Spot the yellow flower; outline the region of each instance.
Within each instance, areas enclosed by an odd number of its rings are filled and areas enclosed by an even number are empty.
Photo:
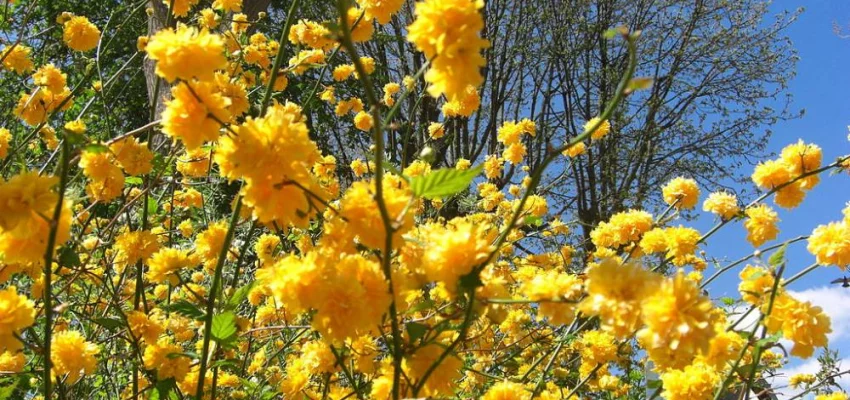
[[[173,15],[179,17],[183,17],[187,16],[192,7],[197,4],[200,0],[162,0],[163,4],[167,7],[171,6]]]
[[[460,277],[469,273],[474,267],[479,266],[494,249],[491,244],[497,233],[488,226],[473,223],[467,219],[456,218],[443,225],[434,224],[425,227],[422,239],[425,244],[425,252],[422,261],[422,269],[427,278],[432,281],[444,282],[450,290],[454,290],[456,282]]]
[[[215,30],[219,26],[221,17],[213,9],[209,8],[205,8],[199,12],[198,19],[198,25],[203,28],[210,30]]]
[[[355,71],[355,66],[352,64],[344,64],[338,66],[334,69],[332,74],[335,81],[343,81],[349,78]]]
[[[184,250],[172,248],[162,248],[151,256],[147,261],[148,269],[145,275],[148,281],[155,283],[162,283],[168,281],[175,285],[179,283],[177,273],[184,268],[191,267],[192,263],[189,258],[188,253]]]
[[[206,269],[212,271],[215,267],[224,245],[226,234],[228,229],[228,225],[226,221],[218,221],[210,224],[203,232],[199,233],[195,240],[196,255],[203,261]]]
[[[38,69],[33,76],[33,80],[36,85],[41,86],[52,92],[62,92],[66,86],[67,80],[66,75],[52,64],[46,64]]]
[[[672,257],[674,265],[681,266],[689,262],[688,256],[692,256],[696,250],[701,234],[695,229],[682,226],[670,227],[665,230],[667,257]]]
[[[735,195],[730,193],[719,191],[710,194],[703,204],[703,211],[707,211],[719,216],[723,220],[725,221],[730,219],[737,215],[740,211],[737,198]]]
[[[13,71],[19,75],[21,75],[27,72],[33,68],[33,64],[30,58],[31,49],[28,47],[21,44],[18,44],[10,48],[4,47],[0,52],[0,58],[3,58],[3,66],[7,69]]]
[[[357,4],[365,11],[366,18],[371,19],[376,19],[381,24],[385,24],[389,22],[393,14],[395,14],[401,7],[404,3],[404,0],[357,0]]]
[[[87,129],[86,125],[83,120],[79,119],[67,122],[64,126],[64,129],[74,134],[81,135],[85,133]]]
[[[49,216],[54,214],[59,196],[50,189],[58,183],[58,178],[39,175],[36,171],[17,174],[4,183],[0,178],[0,256],[6,265],[35,263],[40,266],[43,262],[50,228]],[[70,238],[71,204],[67,200],[62,206],[56,233],[55,246],[60,246]]]
[[[386,234],[378,205],[375,199],[375,182],[357,181],[347,190],[340,203],[340,215],[348,221],[347,225],[351,233],[359,238],[360,243],[368,247],[379,249],[383,249],[385,245]],[[408,210],[408,204],[412,199],[412,195],[405,181],[398,178],[385,175],[383,181],[383,198],[391,221],[395,221],[398,225],[395,229],[392,236],[393,246],[398,247],[403,243],[402,235],[413,227],[413,213]]]
[[[664,390],[663,397],[668,400],[704,400],[713,399],[716,387],[721,383],[721,375],[713,367],[700,363],[696,363],[686,366],[682,369],[669,370],[661,374],[661,378]]]
[[[669,205],[674,205],[675,208],[685,210],[694,208],[698,201],[699,195],[699,188],[695,180],[681,177],[677,177],[668,182],[662,189],[663,197],[664,201]]]
[[[583,154],[586,152],[587,148],[584,142],[580,142],[571,146],[567,149],[562,152],[562,154],[571,158],[574,158]]]
[[[483,49],[489,46],[489,42],[478,35],[484,26],[483,19],[479,11],[484,5],[483,0],[425,0],[415,3],[415,20],[408,28],[407,39],[415,45],[418,50],[423,52],[428,60],[433,60],[429,70],[425,75],[425,79],[429,84],[427,91],[433,98],[445,94],[449,101],[457,101],[463,96],[467,86],[477,87],[483,80],[479,69],[485,65],[485,60],[481,53]]]
[[[189,150],[179,158],[177,160],[177,170],[186,177],[203,177],[208,174],[211,166],[210,157],[210,151],[202,148],[198,148],[193,150]]]
[[[95,48],[98,44],[101,33],[97,27],[93,24],[84,16],[74,16],[64,23],[63,40],[72,50],[85,52]]]
[[[584,332],[577,340],[574,346],[581,356],[583,363],[589,363],[592,365],[603,364],[614,361],[618,358],[618,346],[613,336],[608,332],[596,330],[590,330]]]
[[[0,371],[10,372],[14,373],[23,371],[26,364],[26,359],[25,355],[21,352],[16,352],[4,351],[0,356]]]
[[[228,12],[241,12],[243,0],[215,0],[212,5],[214,9],[223,11]]]
[[[442,397],[451,395],[454,391],[456,381],[462,377],[463,361],[456,355],[450,354],[435,368],[424,385],[421,394],[427,397]],[[402,367],[408,376],[416,382],[423,377],[425,373],[437,360],[444,351],[444,347],[433,343],[415,350],[417,351],[402,361]]]
[[[329,50],[334,45],[334,41],[330,37],[331,33],[323,24],[313,21],[302,19],[290,28],[288,39],[293,45],[305,46],[315,49]]]
[[[835,265],[844,270],[850,265],[850,224],[846,221],[840,222],[833,222],[826,225],[820,225],[813,231],[808,240],[808,251],[815,255],[818,263],[822,265]]]
[[[224,42],[219,35],[209,33],[207,30],[199,30],[180,24],[176,29],[164,29],[156,33],[150,40],[145,49],[150,59],[156,61],[156,74],[170,82],[177,79],[191,81],[194,77],[203,80],[213,80],[215,70],[226,68],[227,61],[224,55]]]
[[[231,31],[237,36],[243,33],[245,33],[250,25],[247,15],[243,13],[233,15],[231,25]]]
[[[754,305],[759,305],[768,300],[770,294],[773,290],[775,280],[772,272],[763,267],[748,265],[739,273],[741,281],[738,287],[744,301]],[[777,289],[781,290],[781,286]]]
[[[369,131],[372,127],[374,122],[372,115],[365,111],[360,111],[355,115],[354,119],[354,123],[357,128],[363,131]]]
[[[366,16],[365,11],[362,10],[356,7],[352,7],[348,9],[346,16],[348,25],[351,30],[351,35],[352,41],[356,43],[370,40],[374,32],[374,27],[371,18]]]
[[[61,92],[53,92],[43,89],[39,89],[30,94],[22,94],[14,110],[15,115],[31,126],[35,126],[40,124],[46,122],[49,114],[54,112],[61,107],[62,111],[66,110],[73,105],[73,101],[69,98],[71,94],[70,89],[66,88]]]
[[[1,160],[7,157],[9,148],[10,141],[12,140],[12,134],[8,129],[4,128],[0,128],[0,160]]]
[[[146,346],[143,357],[144,367],[149,370],[156,370],[157,375],[157,379],[162,380],[173,378],[178,382],[183,380],[190,371],[191,359],[182,353],[186,353],[181,346],[173,343],[170,338],[165,337],[154,343],[150,343]]]
[[[753,182],[759,187],[763,189],[769,190],[786,183],[791,180],[791,175],[788,164],[781,160],[768,160],[757,165],[753,173],[752,178]]]
[[[447,117],[468,117],[480,107],[480,96],[474,85],[468,85],[461,95],[459,99],[451,100],[445,103],[442,108],[442,113]]]
[[[392,82],[385,84],[384,89],[383,102],[386,106],[391,107],[395,104],[395,100],[393,96],[400,91],[401,86],[398,83]]]
[[[827,345],[827,334],[832,332],[830,319],[819,306],[814,306],[809,302],[799,301],[784,292],[776,295],[770,314],[765,319],[764,324],[769,333],[781,332],[784,338],[794,342],[794,346],[790,354],[804,359],[812,356],[815,347],[823,347]],[[767,313],[768,302],[764,302],[761,307],[762,313]]]
[[[812,144],[805,144],[801,139],[797,143],[789,145],[781,150],[780,158],[787,167],[792,177],[797,177],[802,174],[813,171],[821,167],[822,159],[822,151],[819,146]],[[820,177],[817,174],[804,178],[800,181],[804,189],[810,189],[818,183]]]
[[[642,302],[642,313],[646,326],[636,336],[639,342],[646,350],[650,359],[661,369],[674,368],[682,368],[691,363],[698,353],[707,351],[710,341],[715,334],[711,301],[700,293],[700,289],[690,281],[680,272],[673,277],[665,278],[655,292]]]
[[[504,380],[506,381],[499,382],[494,385],[486,392],[482,398],[482,400],[528,400],[531,396],[529,392],[520,384]]]
[[[66,382],[72,384],[77,382],[83,374],[89,375],[94,373],[97,365],[96,355],[101,351],[98,346],[85,340],[85,338],[79,331],[62,331],[54,334],[52,342],[51,353],[51,361],[53,365],[53,373],[59,376],[63,376],[67,373],[67,378]]]
[[[0,292],[0,351],[5,352],[15,352],[23,346],[15,336],[22,330],[33,325],[35,316],[34,303],[25,296],[18,294],[15,286],[10,286]]]
[[[599,316],[602,329],[610,332],[616,337],[621,339],[631,336],[638,327],[641,321],[641,303],[645,297],[653,292],[658,285],[659,277],[635,264],[627,264],[621,265],[613,259],[607,259],[587,270],[586,285],[587,296],[579,305],[580,310],[585,314]]]
[[[155,343],[164,330],[164,321],[153,315],[149,316],[143,312],[134,310],[127,314],[127,318],[130,330],[136,338],[140,338],[149,344]]]
[[[607,135],[610,131],[611,126],[608,120],[600,121],[600,117],[594,117],[585,123],[584,128],[585,133],[598,124],[600,125],[591,133],[591,138],[594,140],[598,140],[602,138]]]
[[[776,225],[779,220],[777,213],[768,206],[764,204],[760,204],[755,206],[747,208],[745,212],[747,219],[744,223],[747,233],[747,239],[754,247],[758,247],[768,241],[775,239],[778,235],[779,231]]]
[[[214,157],[222,176],[232,180],[245,179],[246,185],[243,189],[245,204],[251,207],[254,217],[263,223],[277,222],[282,228],[291,225],[304,228],[312,216],[324,209],[323,203],[330,198],[311,169],[314,165],[323,160],[317,146],[309,137],[308,129],[300,108],[291,102],[284,105],[274,104],[262,118],[249,118],[237,129],[238,135],[227,135],[222,137]],[[269,165],[275,165],[275,169],[269,169]]]
[[[484,162],[484,167],[485,177],[489,180],[495,179],[501,177],[503,170],[503,166],[504,160],[494,155],[488,155]]]
[[[171,89],[172,99],[166,102],[166,107],[162,114],[162,131],[173,139],[180,139],[189,151],[199,148],[204,142],[218,140],[220,128],[220,122],[230,121],[230,114],[227,110],[229,100],[215,91],[213,84],[206,82],[197,82],[193,84],[182,82]]]
[[[391,300],[387,291],[387,283],[377,262],[356,254],[338,256],[329,252],[321,254],[317,251],[312,251],[302,258],[292,255],[286,256],[273,264],[265,266],[256,272],[257,280],[265,287],[281,306],[285,306],[290,312],[299,313],[315,308],[312,324],[323,336],[333,341],[342,341],[371,331],[380,324],[381,319]]]
[[[798,388],[803,385],[809,385],[815,382],[817,378],[811,374],[802,373],[793,375],[789,379],[789,385],[793,388]]]
[[[526,146],[522,143],[514,143],[507,146],[504,151],[502,155],[504,159],[512,164],[516,165],[521,163],[527,152]]]
[[[135,138],[128,137],[119,141],[115,142],[109,146],[110,151],[113,153],[118,163],[128,175],[133,176],[144,175],[148,173],[152,170],[152,165],[153,153],[149,150],[146,142],[141,143]]]
[[[443,123],[433,122],[428,126],[428,131],[430,138],[435,140],[442,138],[445,134],[445,129]]]
[[[598,247],[614,248],[640,240],[641,236],[652,228],[653,224],[653,216],[647,212],[639,210],[629,210],[627,211],[614,214],[608,222],[602,222],[590,233],[590,237],[594,245]]]

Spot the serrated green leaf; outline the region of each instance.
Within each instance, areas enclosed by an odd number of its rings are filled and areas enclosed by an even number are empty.
[[[254,286],[256,281],[253,281],[237,289],[230,298],[227,303],[228,308],[234,308],[238,307],[241,302],[245,299]]]
[[[185,300],[179,300],[162,308],[168,311],[173,312],[180,315],[197,320],[201,320],[205,317],[205,313],[193,304]]]
[[[428,326],[426,325],[414,322],[410,322],[404,325],[410,340],[410,342],[414,342],[424,336],[428,330]]]
[[[785,262],[785,255],[787,247],[787,243],[781,246],[778,250],[771,255],[768,261],[769,265],[774,266],[780,265]]]
[[[421,197],[429,199],[443,198],[457,194],[469,187],[473,180],[481,171],[484,166],[480,166],[466,170],[459,170],[452,168],[445,168],[436,170],[426,175],[415,177],[410,179],[410,186],[415,196]]]
[[[214,316],[212,321],[211,334],[214,341],[223,345],[232,343],[236,338],[237,329],[236,324],[236,318],[234,312],[228,311]]]
[[[736,300],[730,297],[723,297],[720,299],[723,304],[727,306],[731,306],[731,305],[735,304]]]

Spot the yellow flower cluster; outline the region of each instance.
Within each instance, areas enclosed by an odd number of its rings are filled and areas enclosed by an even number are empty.
[[[477,87],[483,80],[479,70],[484,66],[485,60],[481,54],[482,50],[490,45],[488,41],[479,37],[484,23],[479,11],[484,5],[483,0],[426,0],[415,3],[415,19],[408,29],[407,39],[433,63],[424,78],[429,84],[427,91],[434,97],[445,95],[449,101],[457,101],[463,97],[468,86]],[[380,22],[381,16],[375,16]]]

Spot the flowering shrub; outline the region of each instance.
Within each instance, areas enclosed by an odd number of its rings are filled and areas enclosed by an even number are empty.
[[[94,79],[95,64],[86,64],[84,80],[70,83],[65,71],[38,57],[22,36],[2,49],[3,74],[18,74],[29,87],[0,131],[0,279],[0,358],[5,398],[208,398],[422,398],[546,399],[660,396],[667,399],[711,399],[729,393],[772,390],[762,383],[787,357],[808,358],[826,346],[831,322],[820,307],[792,296],[787,287],[813,269],[850,266],[850,206],[806,238],[817,263],[799,271],[786,266],[779,219],[769,202],[791,210],[799,205],[825,172],[850,170],[850,157],[825,162],[817,144],[798,141],[756,167],[751,178],[764,194],[746,203],[725,190],[703,195],[697,182],[685,176],[669,180],[656,194],[669,207],[658,213],[634,209],[615,213],[592,230],[584,247],[555,210],[563,206],[540,186],[544,173],[556,159],[578,159],[611,137],[613,114],[624,98],[650,84],[635,75],[639,33],[620,28],[609,31],[606,38],[630,52],[617,90],[576,137],[551,147],[543,160],[528,161],[527,140],[540,134],[534,120],[504,121],[496,131],[499,148],[474,160],[458,159],[454,168],[434,168],[426,147],[417,161],[387,160],[387,132],[400,128],[404,100],[427,98],[442,102],[442,121],[429,121],[425,130],[432,141],[450,140],[455,133],[446,123],[479,112],[484,53],[492,43],[483,37],[482,0],[416,0],[405,39],[429,60],[417,73],[378,89],[372,78],[381,61],[359,56],[358,48],[373,39],[376,25],[390,23],[406,2],[398,0],[337,1],[337,14],[317,22],[288,15],[278,41],[252,29],[261,22],[241,14],[242,0],[217,0],[204,9],[197,0],[168,0],[171,26],[138,40],[139,56],[149,59],[167,97],[163,110],[146,125],[123,134],[88,130],[86,109],[71,108],[80,102],[99,101],[109,83]],[[367,156],[341,166],[314,141],[310,112],[283,91],[293,83],[308,89],[309,101],[333,111],[339,124],[368,133],[372,147]],[[756,253],[704,277],[708,263],[700,248],[714,233],[731,224],[742,224]],[[65,46],[95,61],[106,36],[85,16],[63,13],[58,20]],[[705,288],[719,275],[740,273],[740,308],[715,303]],[[700,206],[718,222],[706,233],[688,226],[681,215]],[[222,180],[236,187],[233,198],[215,198],[206,187]],[[815,391],[824,384],[813,376],[795,376],[790,384]],[[351,81],[359,96],[343,98],[333,85]],[[449,213],[447,204],[460,198],[473,199],[467,208]],[[344,185],[337,174],[348,169],[357,179]],[[759,317],[752,327],[740,324],[752,312]],[[9,4],[12,13],[25,13],[24,4]],[[158,134],[169,138],[162,147],[152,145]],[[831,393],[821,399],[847,399],[846,394]],[[780,338],[794,344],[782,355]],[[522,175],[514,185],[506,169]]]

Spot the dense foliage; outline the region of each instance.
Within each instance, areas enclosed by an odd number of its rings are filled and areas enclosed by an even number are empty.
[[[758,164],[749,177],[761,193],[745,201],[729,190],[703,191],[716,179],[734,176],[713,170],[718,154],[736,163],[757,149],[754,130],[788,114],[751,108],[781,92],[793,61],[776,39],[786,20],[769,29],[747,27],[762,14],[731,3],[673,13],[675,2],[642,14],[634,27],[612,26],[628,8],[620,5],[551,14],[529,25],[522,18],[538,18],[520,2],[471,0],[244,1],[81,2],[62,9],[63,1],[5,1],[0,84],[11,93],[0,138],[0,398],[150,398],[319,399],[482,398],[486,399],[657,398],[691,400],[774,394],[767,380],[789,357],[810,358],[820,353],[821,374],[791,376],[791,384],[824,400],[848,399],[835,385],[837,355],[825,348],[832,323],[819,306],[795,297],[788,288],[811,270],[850,266],[850,205],[806,236],[783,240],[775,206],[793,210],[827,173],[850,173],[850,156],[825,161],[819,145],[801,140]],[[734,223],[742,225],[755,252],[710,272],[703,244]],[[705,61],[701,55],[719,53],[753,37],[764,39],[737,55],[774,55],[772,66]],[[708,285],[724,274],[739,274],[738,298],[713,299]],[[786,263],[785,248],[804,243],[817,263],[799,270]],[[546,41],[592,44],[575,64]],[[684,104],[676,104],[707,65],[717,69]],[[686,224],[699,208],[717,224],[704,233]],[[695,25],[667,37],[633,28],[672,29],[684,19]],[[544,71],[525,66],[531,50],[545,49]],[[671,46],[680,50],[673,59],[653,54]]]

